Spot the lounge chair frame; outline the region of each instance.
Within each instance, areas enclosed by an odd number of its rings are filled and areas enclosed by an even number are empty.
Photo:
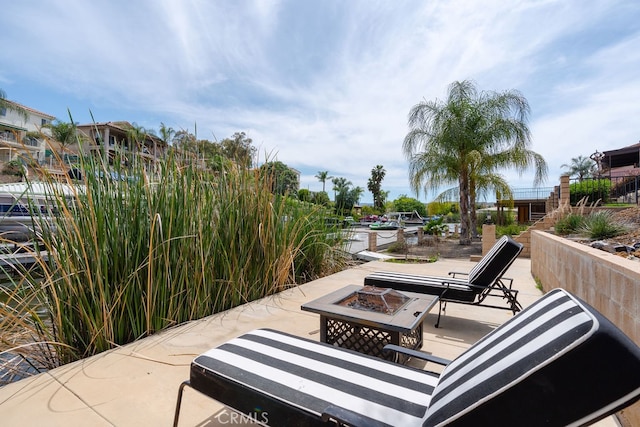
[[[447,302],[481,306],[489,308],[502,309],[511,311],[514,315],[523,308],[517,299],[518,290],[513,289],[513,279],[502,276],[521,253],[523,246],[507,236],[503,236],[469,273],[459,272],[448,272],[449,276],[427,276],[380,271],[367,275],[364,280],[364,284],[373,286],[391,288],[401,291],[423,293],[439,296],[439,310],[435,327],[439,327],[442,313],[446,311]],[[498,297],[505,301],[507,305],[484,304],[487,297]]]
[[[589,425],[637,401],[640,397],[640,348],[607,319],[591,307],[564,290],[556,288],[476,343],[451,362],[413,350],[390,345],[387,349],[447,366],[439,374],[405,366],[349,350],[267,329],[252,331],[208,351],[195,358],[190,367],[190,379],[180,384],[173,425],[178,426],[184,388],[188,386],[257,421],[269,425],[424,426],[494,426]]]

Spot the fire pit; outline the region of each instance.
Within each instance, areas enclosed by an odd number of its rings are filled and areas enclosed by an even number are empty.
[[[401,293],[392,289],[358,285],[349,285],[302,305],[302,310],[320,314],[320,341],[337,346],[348,348],[385,359],[405,363],[407,356],[400,356],[394,352],[385,352],[384,347],[388,344],[395,344],[406,348],[417,349],[421,347],[423,342],[423,322],[428,313],[438,301],[437,296],[406,292]]]
[[[411,300],[409,297],[395,290],[388,288],[380,288],[373,286],[364,286],[336,303],[341,306],[345,306],[360,310],[369,311],[393,315]]]

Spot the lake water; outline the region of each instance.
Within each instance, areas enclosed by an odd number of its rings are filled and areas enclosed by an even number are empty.
[[[17,352],[0,352],[0,386],[34,375],[42,371],[35,368],[41,364]],[[16,297],[10,298],[15,289],[15,283],[5,275],[0,282],[0,305],[4,310],[19,307],[19,304],[15,302]],[[37,304],[31,306],[38,315],[46,317],[47,311],[42,305]],[[4,311],[0,311],[0,316],[4,315]],[[33,346],[29,348],[33,351]]]

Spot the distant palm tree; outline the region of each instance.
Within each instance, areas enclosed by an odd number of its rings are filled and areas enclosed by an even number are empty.
[[[144,127],[137,125],[134,121],[131,126],[126,129],[127,139],[135,145],[137,145],[144,142],[145,138],[148,133]]]
[[[332,181],[333,185],[334,183],[334,188],[332,188],[336,191],[339,191],[347,188],[352,185],[352,182],[343,177],[338,177],[340,178],[334,178]]]
[[[572,177],[577,177],[578,181],[581,182],[586,178],[590,178],[594,176],[596,172],[596,165],[594,161],[589,158],[580,155],[575,158],[571,158],[571,164],[562,164],[561,167],[569,168],[568,174]]]
[[[356,186],[358,187],[353,188],[352,191],[355,201],[356,204],[359,204],[360,200],[365,191],[362,187]]]
[[[370,192],[372,193],[374,202],[374,207],[380,210],[384,209],[384,199],[381,195],[381,183],[384,178],[386,174],[386,171],[382,165],[378,165],[371,170],[371,176],[368,181],[367,185]]]
[[[175,136],[176,132],[173,128],[169,127],[168,127],[163,123],[161,121],[159,133],[160,131],[160,137],[164,143],[165,142],[169,146],[173,140],[174,135]]]
[[[327,175],[330,173],[327,171],[320,171],[314,176],[321,182],[322,182],[323,187],[322,191],[325,192],[325,181],[334,177]]]
[[[478,191],[492,186],[501,188],[504,183],[496,172],[500,168],[515,168],[519,173],[534,165],[535,173],[534,185],[538,185],[546,178],[547,166],[543,158],[528,148],[530,144],[530,132],[527,124],[529,109],[528,101],[518,91],[494,92],[479,92],[471,81],[453,82],[449,87],[447,100],[425,101],[414,106],[409,113],[409,132],[404,139],[403,150],[409,162],[410,185],[417,194],[422,189],[438,190],[444,185],[456,183],[460,204],[461,221],[460,244],[471,244],[471,228],[476,226],[475,204]]]
[[[63,151],[69,146],[73,144],[78,140],[76,139],[77,133],[77,123],[69,123],[57,120],[55,121],[44,125],[43,127],[50,129],[52,138],[57,141],[60,145]]]
[[[352,182],[343,177],[336,177],[332,179],[333,188],[334,192],[334,202],[336,199],[336,194],[342,192],[340,191],[345,191],[349,188],[348,187],[352,185]]]
[[[130,124],[130,127],[127,127],[126,132],[127,137],[128,149],[134,152],[141,152],[145,151],[145,142],[148,136],[153,135],[153,132],[149,131],[142,126],[137,125],[135,122]]]
[[[387,202],[389,198],[390,192],[391,191],[387,191],[381,190],[380,195],[381,201],[383,205],[383,210],[384,208],[384,206]]]

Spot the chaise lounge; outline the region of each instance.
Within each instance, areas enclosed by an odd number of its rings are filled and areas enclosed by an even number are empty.
[[[640,398],[640,348],[597,311],[565,290],[556,288],[476,343],[450,363],[414,350],[411,354],[446,366],[440,375],[268,329],[258,329],[231,340],[196,357],[190,367],[190,378],[179,387],[174,426],[178,425],[184,387],[189,386],[256,421],[269,425],[434,426],[503,426],[588,425],[631,404]]]
[[[451,302],[464,304],[481,305],[485,307],[510,310],[515,314],[522,309],[521,305],[517,300],[518,291],[512,288],[512,279],[502,277],[522,250],[523,246],[507,236],[502,236],[469,273],[450,272],[449,277],[439,276],[428,276],[405,274],[394,272],[377,272],[367,275],[364,280],[364,284],[384,288],[390,288],[400,291],[422,293],[439,296],[439,309],[438,316],[435,326],[439,327],[442,312],[446,310],[446,303]],[[494,305],[485,303],[486,297],[500,297],[506,301],[506,305]]]

